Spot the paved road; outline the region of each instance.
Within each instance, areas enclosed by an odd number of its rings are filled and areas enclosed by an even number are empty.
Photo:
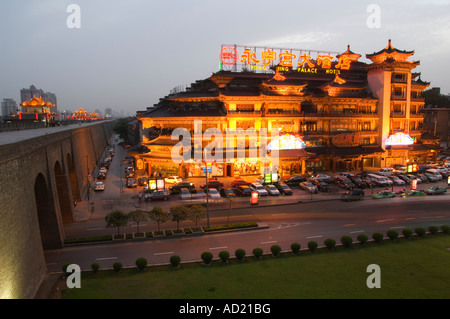
[[[396,199],[385,201],[372,200],[350,203],[336,201],[304,203],[274,207],[260,207],[256,209],[249,208],[242,210],[242,215],[236,218],[243,220],[253,220],[269,227],[262,229],[249,231],[158,239],[139,241],[129,241],[68,247],[59,250],[45,251],[49,272],[60,272],[64,263],[78,263],[83,270],[89,270],[92,263],[97,262],[104,268],[111,268],[114,261],[119,261],[126,267],[135,267],[134,261],[140,257],[146,257],[150,265],[167,264],[171,255],[180,255],[182,262],[199,260],[202,252],[211,251],[215,258],[221,250],[228,250],[232,255],[237,248],[244,248],[250,255],[253,248],[260,247],[267,253],[273,244],[277,244],[288,251],[291,243],[298,242],[305,248],[309,240],[316,240],[321,246],[326,238],[333,238],[339,243],[341,235],[351,235],[355,241],[358,234],[364,233],[370,236],[375,230],[385,234],[388,229],[396,229],[401,233],[402,228],[409,227],[450,224],[450,212],[448,208],[448,196],[437,199],[430,198],[418,199]],[[214,221],[224,221],[226,216],[215,216]]]

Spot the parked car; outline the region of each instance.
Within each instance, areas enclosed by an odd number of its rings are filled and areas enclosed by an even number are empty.
[[[129,188],[133,188],[137,187],[137,183],[135,179],[133,178],[127,178],[127,187]]]
[[[438,182],[439,180],[435,174],[427,173],[423,174],[427,177],[428,181],[433,182]],[[442,176],[440,176],[441,178],[442,180]]]
[[[312,183],[317,186],[318,190],[323,192],[327,192],[329,191],[329,187],[328,183],[327,183],[323,181],[317,180],[313,180]]]
[[[346,201],[350,201],[363,200],[363,199],[365,195],[363,190],[355,189],[354,190],[350,190],[345,193],[346,194],[341,195],[341,200]]]
[[[356,186],[349,178],[345,177],[339,177],[338,175],[335,182],[339,187],[344,188],[348,190],[351,189],[356,188]]]
[[[331,177],[329,175],[323,174],[319,174],[312,176],[311,180],[316,180],[316,179],[327,182],[331,181]]]
[[[317,193],[318,191],[318,189],[316,185],[315,185],[311,182],[303,182],[299,184],[300,188],[307,191],[311,193]]]
[[[252,190],[248,185],[240,185],[234,189],[236,196],[243,197],[251,196]]]
[[[209,190],[208,188],[208,197],[212,199],[219,199],[221,198],[220,194],[218,190],[214,188],[210,188]]]
[[[165,178],[165,183],[176,184],[180,183],[181,181],[182,183],[182,178],[178,176],[170,176]]]
[[[306,178],[302,176],[295,175],[285,180],[284,179],[284,183],[289,184],[293,184],[297,185],[302,182],[305,182],[306,180]]]
[[[431,188],[424,190],[424,193],[428,195],[441,195],[447,192],[447,188],[439,186],[432,186]]]
[[[180,191],[180,199],[183,200],[188,200],[192,199],[191,192],[190,193],[189,189],[185,188],[181,188]]]
[[[163,200],[165,201],[170,199],[170,195],[169,191],[165,190],[159,190],[150,193],[146,193],[144,196],[144,200],[148,201],[159,200]]]
[[[338,174],[338,176],[343,177],[345,177],[350,178],[354,176],[354,174],[347,172],[342,172]]]
[[[404,175],[398,175],[397,177],[404,181],[404,182],[408,184],[411,183],[411,180],[408,176]]]
[[[175,192],[179,192],[181,188],[186,188],[190,190],[195,189],[195,187],[194,183],[187,181],[183,182],[181,182],[177,184],[173,185],[169,187],[169,190],[175,193]]]
[[[427,176],[426,176],[423,174],[417,174],[417,176],[416,174],[417,178],[421,180],[421,182],[427,182],[428,180]]]
[[[401,194],[401,197],[411,197],[422,196],[426,196],[426,193],[422,192],[423,191],[412,190],[411,191]]]
[[[414,180],[417,180],[418,185],[419,184],[423,182],[422,179],[415,175],[409,174],[405,176],[411,181]]]
[[[237,180],[235,180],[231,182],[231,187],[236,187],[244,185],[245,186],[247,186],[251,183],[244,181],[246,180],[239,179]]]
[[[99,172],[97,176],[98,179],[106,179],[106,174],[107,173]]]
[[[232,198],[236,197],[236,195],[233,189],[231,188],[224,188],[220,189],[220,191],[221,196],[222,196],[226,198]]]
[[[108,170],[106,167],[102,167],[99,169],[99,173],[102,173],[107,174]]]
[[[144,186],[148,184],[148,178],[146,177],[142,177],[138,179],[138,185],[140,186]]]
[[[258,183],[254,182],[256,183],[251,183],[250,182],[249,187],[258,192],[259,196],[266,196],[268,195],[268,191],[266,190],[262,184]]]
[[[386,168],[382,168],[378,171],[378,175],[385,176],[385,177],[389,177],[393,175],[395,170],[393,169],[395,168],[391,168],[387,167]]]
[[[207,196],[204,190],[202,189],[192,189],[191,192],[191,199],[206,199],[206,195]]]
[[[354,177],[350,177],[351,182],[355,184],[356,188],[366,188],[367,185],[365,181],[359,177],[357,176],[352,176]]]
[[[202,189],[206,188],[206,184],[208,187],[208,189],[215,188],[215,189],[219,189],[224,187],[224,184],[222,182],[215,180],[210,180],[207,184],[205,183],[200,185],[200,186]]]
[[[266,185],[265,188],[267,191],[269,195],[274,196],[279,196],[280,194],[279,190],[272,184],[268,184],[270,185]]]
[[[286,195],[293,195],[293,191],[292,190],[287,184],[283,183],[276,183],[273,185],[275,185],[281,194]]]
[[[394,185],[401,186],[405,185],[405,181],[396,176],[391,176],[390,179],[391,180],[393,181]]]
[[[385,190],[381,191],[376,194],[374,194],[373,193],[372,198],[375,199],[392,198],[396,196],[394,192],[389,191]]]
[[[104,183],[102,182],[97,182],[96,181],[94,190],[97,191],[104,191],[105,187]]]
[[[429,174],[433,176],[436,180],[442,180],[442,175],[441,175],[439,170],[437,169],[428,169],[425,174]],[[428,178],[428,175],[427,176]]]

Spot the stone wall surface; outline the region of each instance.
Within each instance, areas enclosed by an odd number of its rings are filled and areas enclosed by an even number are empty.
[[[64,223],[73,222],[73,201],[85,198],[88,186],[88,168],[91,172],[102,155],[113,133],[114,121],[104,121],[87,125],[66,127],[54,133],[50,128],[43,134],[37,130],[30,130],[31,138],[25,138],[15,141],[11,137],[11,143],[0,145],[0,292],[0,299],[11,298],[29,299],[34,297],[47,271],[44,255],[44,249],[62,249],[64,238]],[[0,133],[8,134],[13,132]]]

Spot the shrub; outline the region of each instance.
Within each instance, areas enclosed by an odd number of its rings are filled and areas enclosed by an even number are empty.
[[[359,234],[357,237],[357,239],[362,245],[366,243],[368,240],[369,239],[367,235],[365,234]]]
[[[300,252],[301,246],[299,243],[295,242],[296,243],[292,243],[290,247],[291,247],[292,253],[297,254]]]
[[[414,232],[410,229],[408,228],[404,228],[406,229],[403,229],[402,233],[404,237],[404,238],[408,239],[412,237],[413,233]]]
[[[443,232],[443,233],[448,234],[450,229],[450,227],[447,225],[443,225],[442,224],[441,229]]]
[[[147,264],[147,259],[146,259],[142,257],[137,259],[136,259],[135,263],[138,269],[140,270],[144,270],[146,268]]]
[[[279,255],[281,251],[281,247],[278,245],[272,245],[270,248],[271,252],[273,256],[277,256]]]
[[[353,240],[352,237],[345,235],[341,237],[341,242],[345,247],[349,247],[353,244]]]
[[[384,239],[384,235],[383,234],[379,232],[375,232],[374,234],[373,232],[372,238],[375,242],[379,243],[380,242]]]
[[[243,260],[244,256],[245,258],[246,253],[244,249],[238,249],[235,251],[235,255],[238,261],[239,260]]]
[[[309,250],[312,252],[313,252],[317,249],[318,245],[317,242],[313,241],[309,241],[307,245]]]
[[[260,259],[262,257],[263,253],[263,249],[259,248],[254,248],[253,251],[253,255],[258,259]]]
[[[220,258],[222,262],[228,262],[230,255],[230,253],[229,252],[224,250],[224,251],[219,252],[219,258]]]
[[[210,264],[212,260],[213,256],[212,253],[208,252],[203,252],[201,255],[201,259],[203,260],[205,264]]]
[[[177,255],[172,255],[170,258],[170,263],[172,267],[177,268],[179,265],[181,261],[181,258]]]
[[[428,230],[432,235],[433,233],[433,235],[438,233],[438,227],[434,226],[430,226],[429,225]]]
[[[418,237],[422,237],[424,236],[426,232],[425,228],[421,227],[417,227],[416,229],[415,227],[415,233],[416,233]]]
[[[335,239],[329,238],[324,241],[324,245],[330,250],[334,248],[336,244],[336,241],[334,240]]]
[[[97,273],[100,267],[101,266],[97,263],[93,263],[91,264],[91,268],[95,274],[96,273]]]
[[[118,262],[114,262],[116,263],[113,263],[113,268],[115,272],[120,272],[123,267],[122,263]]]
[[[387,236],[390,240],[394,240],[398,239],[398,232],[392,229],[387,231]]]

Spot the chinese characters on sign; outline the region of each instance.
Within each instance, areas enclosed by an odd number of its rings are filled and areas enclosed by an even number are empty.
[[[351,67],[352,58],[345,54],[340,54],[332,52],[323,52],[307,50],[291,49],[277,49],[257,47],[249,47],[233,45],[223,45],[220,52],[220,56],[221,68],[228,69],[236,68],[238,65],[247,70],[252,71],[268,71],[271,67],[276,66],[279,72],[284,72],[294,70],[304,73],[317,73],[318,70],[322,70],[328,74],[340,74],[340,70],[347,70]]]

